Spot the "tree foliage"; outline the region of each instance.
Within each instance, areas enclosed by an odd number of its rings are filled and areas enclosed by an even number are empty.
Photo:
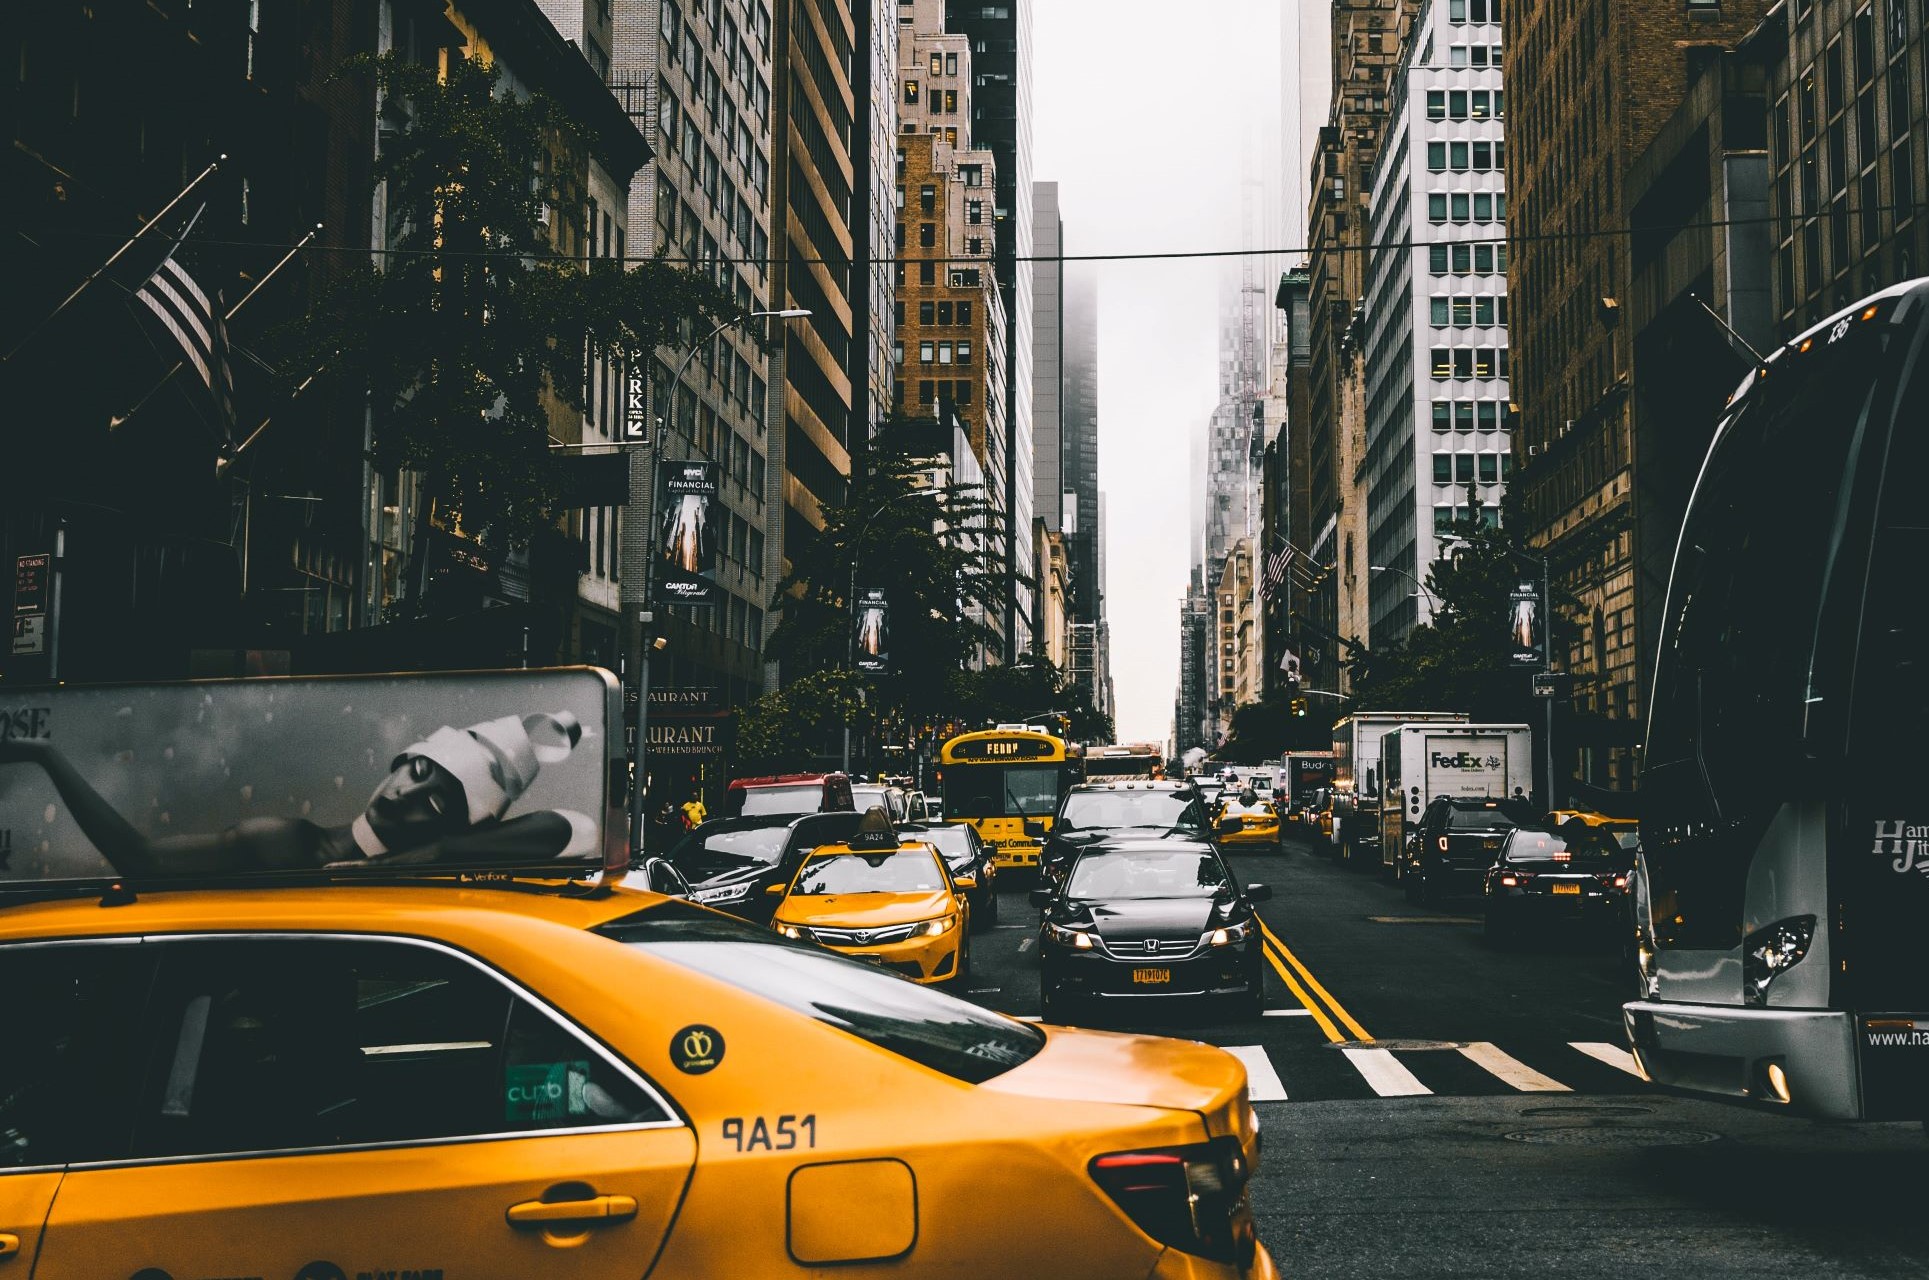
[[[791,572],[778,587],[779,620],[770,648],[788,674],[849,667],[854,633],[851,592],[882,589],[890,606],[889,673],[871,679],[881,711],[918,722],[945,716],[949,681],[975,652],[996,644],[996,633],[980,619],[1001,606],[1002,578],[983,533],[992,514],[981,493],[972,486],[933,486],[928,465],[886,445],[873,450],[842,503],[826,507],[824,533],[795,551]],[[879,435],[888,442],[894,433],[888,423]]]
[[[1214,759],[1239,764],[1249,765],[1281,757],[1288,751],[1329,749],[1331,742],[1331,717],[1323,714],[1294,715],[1292,707],[1294,699],[1288,692],[1276,692],[1257,702],[1238,707],[1233,714],[1227,740],[1213,755]]]
[[[1353,697],[1349,707],[1356,710],[1466,711],[1477,721],[1515,721],[1527,719],[1536,707],[1528,674],[1511,665],[1511,592],[1519,582],[1539,577],[1538,559],[1504,528],[1489,527],[1477,518],[1457,522],[1451,527],[1452,555],[1435,562],[1428,570],[1425,586],[1438,603],[1431,622],[1415,629],[1401,644],[1377,645],[1348,659]],[[1553,652],[1559,653],[1571,634],[1571,627],[1551,603]]]
[[[804,770],[820,766],[844,728],[859,729],[865,709],[865,690],[857,674],[841,668],[827,668],[803,675],[785,687],[760,697],[741,713],[736,731],[736,767],[739,773],[751,775]]]
[[[445,74],[392,54],[354,60],[342,74],[371,80],[382,104],[383,142],[373,170],[390,221],[389,250],[375,266],[354,267],[292,336],[289,369],[298,375],[315,368],[367,391],[372,409],[374,465],[420,470],[443,516],[496,545],[518,545],[555,520],[563,486],[563,464],[549,445],[549,397],[582,408],[588,359],[678,345],[692,325],[740,316],[730,299],[705,278],[657,259],[628,270],[616,259],[564,257],[554,249],[542,212],[549,204],[573,219],[587,199],[577,180],[588,145],[566,113],[548,97],[509,90],[498,67],[476,59],[450,58]]]
[[[948,700],[960,730],[976,729],[990,724],[1027,720],[1054,712],[1062,716],[1063,729],[1072,741],[1103,744],[1115,740],[1112,721],[1098,711],[1088,693],[1071,683],[1051,662],[1041,659],[1026,659],[1014,664],[955,672],[949,681]]]

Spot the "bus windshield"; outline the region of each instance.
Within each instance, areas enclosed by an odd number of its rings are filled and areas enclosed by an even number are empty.
[[[990,817],[1049,817],[1057,808],[1061,767],[1056,764],[970,765],[953,765],[947,769],[944,782],[944,813],[948,820]]]

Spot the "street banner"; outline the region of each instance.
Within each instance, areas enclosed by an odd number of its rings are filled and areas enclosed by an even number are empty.
[[[488,871],[566,875],[627,864],[627,836],[612,783],[612,733],[619,711],[613,676],[592,668],[477,673],[245,679],[0,691],[0,891],[36,882],[126,878],[131,888],[179,877]]]
[[[1510,594],[1510,666],[1520,670],[1545,669],[1548,663],[1547,615],[1546,602],[1542,597],[1540,583],[1536,580],[1517,581]]]
[[[654,602],[660,605],[714,605],[720,602],[722,592],[710,575],[715,562],[717,521],[716,504],[720,486],[719,468],[715,462],[660,460],[657,465],[658,531]]]
[[[884,674],[890,670],[888,604],[882,588],[865,588],[858,593],[854,620],[856,669],[868,674]]]

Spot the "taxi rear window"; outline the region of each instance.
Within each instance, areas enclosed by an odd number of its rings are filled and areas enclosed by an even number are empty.
[[[812,945],[792,942],[761,928],[678,903],[666,903],[603,925],[596,932],[752,993],[922,1065],[968,1083],[983,1083],[1029,1060],[1044,1046],[1044,1035],[1032,1027]]]

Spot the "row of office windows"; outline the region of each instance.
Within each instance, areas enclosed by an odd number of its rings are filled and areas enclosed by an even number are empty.
[[[941,404],[961,408],[969,408],[974,404],[975,396],[974,383],[970,380],[955,381],[951,380],[922,379],[917,382],[917,404],[928,409]],[[894,383],[894,403],[899,407],[904,406],[908,385],[900,379]]]
[[[919,342],[919,364],[954,364],[969,366],[973,363],[973,344],[969,341],[939,341],[925,340]],[[894,343],[894,363],[902,365],[905,361],[905,345],[901,340]]]
[[[1506,196],[1504,192],[1442,192],[1428,194],[1428,220],[1433,223],[1456,222],[1506,222]]]
[[[1477,482],[1485,484],[1497,483],[1511,475],[1512,465],[1511,455],[1499,453],[1453,453],[1437,452],[1432,455],[1432,482],[1439,485]]]
[[[1459,171],[1487,172],[1505,170],[1505,143],[1501,140],[1488,141],[1440,141],[1427,143],[1427,167],[1430,172]]]
[[[1481,120],[1502,118],[1505,114],[1504,91],[1481,89],[1466,90],[1456,89],[1431,89],[1426,92],[1427,118],[1431,120]]]
[[[1508,322],[1508,300],[1506,296],[1458,296],[1436,295],[1430,298],[1430,322],[1432,326],[1461,328],[1472,327],[1505,326]]]
[[[1437,432],[1457,431],[1464,432],[1476,431],[1493,432],[1500,428],[1503,415],[1501,403],[1495,400],[1434,400],[1432,404],[1432,429]]]
[[[971,300],[949,301],[936,301],[926,300],[918,303],[918,322],[920,326],[968,326],[972,324],[974,315],[974,305]],[[895,302],[895,323],[900,327],[906,323],[906,306],[903,300]]]
[[[1430,358],[1431,377],[1438,382],[1453,379],[1472,380],[1504,379],[1509,376],[1509,350],[1505,347],[1464,347],[1460,348],[1432,348]]]
[[[1502,244],[1439,244],[1429,246],[1429,272],[1436,275],[1506,275],[1508,268],[1507,245]]]

